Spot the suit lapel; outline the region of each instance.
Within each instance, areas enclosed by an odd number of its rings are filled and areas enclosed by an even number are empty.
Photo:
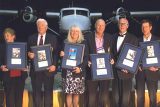
[[[91,39],[92,41],[93,48],[95,53],[97,53],[96,48],[97,50],[96,45],[95,34],[93,34],[93,39]]]
[[[118,38],[118,34],[115,34],[114,37],[113,43],[115,43],[115,45],[113,44],[115,46],[113,46],[115,50],[115,53],[119,53],[117,51],[117,44]]]
[[[48,43],[49,39],[48,41],[49,37],[48,39],[47,32],[46,34],[44,44],[48,44]]]
[[[38,36],[38,34],[35,35],[37,36],[34,36],[33,43],[32,41],[33,46],[37,46]]]
[[[104,41],[103,45],[105,52],[106,53],[110,53],[110,41],[107,39],[110,39],[106,37],[108,36],[106,35],[103,36],[103,41]]]

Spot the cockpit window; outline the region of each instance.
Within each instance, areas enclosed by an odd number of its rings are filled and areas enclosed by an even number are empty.
[[[79,15],[88,16],[88,11],[80,10],[76,10],[76,14]]]
[[[64,10],[62,13],[63,16],[70,15],[74,14],[74,10]]]

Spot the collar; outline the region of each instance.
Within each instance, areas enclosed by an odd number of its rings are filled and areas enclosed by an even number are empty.
[[[149,38],[145,38],[144,34],[143,36],[143,41],[150,41],[152,36],[152,34],[151,34],[147,37]]]
[[[123,32],[125,33],[119,33],[118,36],[121,37],[125,37],[127,32]]]

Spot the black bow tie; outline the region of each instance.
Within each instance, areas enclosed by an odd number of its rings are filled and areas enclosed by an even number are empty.
[[[126,33],[124,34],[120,34],[117,36],[123,37],[127,34]]]

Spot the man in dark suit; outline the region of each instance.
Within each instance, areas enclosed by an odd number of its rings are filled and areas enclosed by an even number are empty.
[[[33,90],[33,95],[34,107],[42,107],[43,97],[44,99],[44,107],[53,107],[53,93],[54,75],[56,70],[57,54],[56,48],[57,40],[54,35],[47,33],[48,24],[46,20],[44,19],[38,19],[36,25],[37,23],[37,27],[38,33],[35,34],[29,37],[28,42],[28,57],[30,58],[31,62],[31,69],[30,73],[32,86]],[[53,61],[52,65],[48,67],[48,69],[41,71],[35,72],[34,67],[33,61],[34,57],[35,54],[31,51],[31,46],[34,46],[43,45],[46,44],[50,44],[52,49]],[[43,85],[44,87],[44,93],[43,95],[41,91]]]
[[[157,106],[156,102],[157,104],[156,96],[158,85],[158,68],[156,67],[151,67],[147,69],[143,69],[142,66],[138,71],[138,73],[136,75],[136,83],[137,99],[137,107],[144,107],[145,91],[145,83],[146,83],[148,90],[150,102],[150,107],[157,107]],[[143,21],[142,19],[141,27],[141,31],[142,29],[143,37],[142,35],[139,39],[139,42],[152,41],[158,40],[159,38],[155,36],[151,33],[152,27],[152,22],[149,20],[144,19]]]
[[[109,88],[110,80],[93,81],[91,77],[91,72],[90,68],[89,68],[86,73],[86,84],[88,101],[87,104],[88,104],[87,107],[108,107],[110,106],[109,95]],[[89,33],[91,34],[86,35],[87,42],[89,50],[89,54],[107,53],[111,52],[110,51],[110,38],[111,38],[109,34],[105,33],[104,34],[105,28],[105,21],[102,19],[98,19],[95,24],[95,32]]]
[[[114,78],[112,82],[112,89],[113,103],[112,107],[130,107],[129,104],[130,94],[132,87],[132,79],[134,75],[130,73],[127,70],[123,69],[119,69],[115,67],[114,68]],[[128,32],[127,31],[127,30],[129,26],[128,20],[125,18],[121,18],[118,23],[119,32],[113,35],[112,40],[111,51],[115,62],[115,64],[119,56],[119,54],[124,43],[128,43],[137,46],[138,44],[138,39],[132,34]]]

